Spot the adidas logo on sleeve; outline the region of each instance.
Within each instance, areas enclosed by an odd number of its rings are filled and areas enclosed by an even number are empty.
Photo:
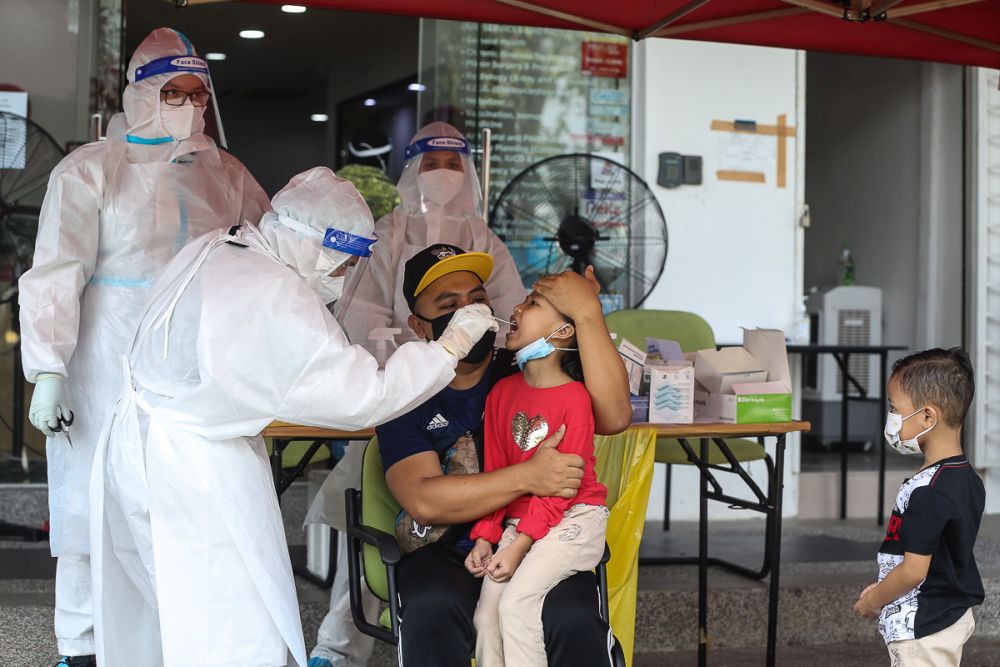
[[[428,423],[427,428],[428,431],[439,429],[447,427],[449,423],[440,413],[436,413],[432,420]]]

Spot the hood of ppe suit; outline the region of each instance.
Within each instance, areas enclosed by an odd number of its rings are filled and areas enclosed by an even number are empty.
[[[260,223],[260,231],[279,259],[305,279],[314,290],[320,285],[321,280],[351,258],[352,254],[323,246],[328,229],[334,229],[359,237],[374,239],[374,222],[367,205],[352,183],[337,176],[327,167],[316,167],[296,176],[272,198],[272,211],[265,214]]]
[[[181,32],[168,28],[158,28],[150,33],[133,53],[127,72],[128,83],[123,94],[123,106],[126,119],[127,133],[134,141],[172,141],[161,120],[160,90],[166,83],[180,74],[189,73],[199,77],[206,87],[210,88],[210,80],[207,74],[199,71],[173,71],[152,75],[137,81],[137,71],[154,61],[173,56],[181,57],[186,56],[199,57],[193,46]],[[191,135],[198,136],[204,129],[203,113],[208,107],[197,108]]]
[[[409,214],[434,213],[445,216],[471,215],[482,219],[482,194],[474,162],[469,153],[460,153],[463,168],[461,186],[457,188],[457,194],[448,202],[443,205],[433,202],[421,192],[419,173],[421,162],[425,153],[419,152],[406,161],[397,186],[404,210]],[[435,138],[452,138],[466,141],[465,137],[455,128],[448,123],[437,121],[424,126],[415,134],[410,143],[411,147],[423,140]]]

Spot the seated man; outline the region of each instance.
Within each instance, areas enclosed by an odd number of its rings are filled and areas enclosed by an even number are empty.
[[[433,530],[433,526],[456,526],[472,522],[526,494],[572,498],[583,476],[581,457],[556,451],[563,429],[543,443],[528,461],[489,473],[444,474],[443,467],[467,459],[476,439],[481,439],[485,399],[493,383],[515,370],[512,353],[478,344],[458,365],[455,379],[441,392],[412,411],[377,428],[388,487],[404,509],[403,525],[413,527],[403,546],[420,547],[405,555],[398,569],[401,615],[399,656],[401,665],[467,666],[475,645],[474,616],[482,580],[469,573],[463,563],[470,546],[466,530]],[[631,412],[625,371],[593,299],[579,298],[580,290],[597,290],[592,274],[585,278],[573,275],[553,276],[534,286],[576,322],[584,376],[601,380],[585,385],[592,398],[598,432],[618,432],[627,426]],[[466,252],[448,244],[436,244],[418,253],[405,264],[403,289],[411,312],[408,323],[419,338],[434,340],[454,311],[469,303],[490,303],[483,285],[493,268],[490,255]],[[609,663],[609,626],[599,617],[594,575],[589,572],[576,574],[557,585],[546,598],[542,619],[549,665],[578,667]],[[424,536],[433,534],[440,539],[428,543]]]

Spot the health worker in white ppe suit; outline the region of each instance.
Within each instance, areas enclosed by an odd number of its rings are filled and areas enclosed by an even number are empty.
[[[396,341],[418,340],[407,322],[411,313],[402,292],[402,267],[414,254],[435,243],[445,243],[493,256],[494,270],[485,286],[496,313],[505,320],[527,293],[511,254],[483,218],[481,191],[468,140],[454,127],[443,122],[433,122],[418,130],[405,150],[406,161],[397,188],[402,203],[375,224],[375,232],[380,241],[368,267],[368,276],[358,287],[345,328],[351,342],[364,343],[374,329],[397,328]],[[313,501],[305,523],[324,523],[341,531],[336,577],[331,592],[331,609],[321,625],[311,667],[354,667],[365,664],[375,641],[357,630],[350,615],[346,570],[344,489],[359,486],[363,447],[352,443]],[[366,609],[376,609],[378,601],[363,587]],[[507,327],[502,324],[496,341],[502,347]]]
[[[351,346],[326,303],[351,297],[343,285],[353,285],[374,242],[371,213],[353,185],[323,167],[296,176],[273,200],[273,210],[264,215],[258,229],[250,225],[208,234],[188,244],[160,275],[127,353],[127,374],[104,440],[96,455],[91,486],[93,555],[98,661],[103,665],[254,667],[306,666],[306,655],[292,570],[262,431],[273,420],[331,428],[358,429],[384,422],[416,406],[450,383],[458,362],[495,323],[487,306],[476,305],[457,311],[450,327],[437,342],[401,345],[382,371],[364,347]]]
[[[270,207],[266,195],[244,166],[203,133],[203,115],[210,96],[208,69],[185,36],[171,29],[159,28],[146,37],[131,58],[123,97],[124,115],[112,120],[118,131],[106,141],[84,145],[64,158],[51,174],[40,216],[33,266],[19,281],[23,364],[27,380],[35,384],[29,414],[30,422],[46,434],[52,555],[57,557],[55,627],[62,664],[85,667],[93,664],[94,647],[88,537],[87,487],[96,440],[122,382],[122,355],[156,275],[189,240],[217,228],[227,228],[247,219],[256,221]]]
[[[527,293],[513,259],[503,242],[488,226],[483,217],[481,189],[468,142],[458,130],[445,122],[433,122],[419,130],[405,149],[406,162],[397,186],[401,202],[391,213],[378,221],[375,230],[380,244],[369,265],[367,281],[359,285],[352,309],[352,318],[346,325],[348,336],[353,342],[365,342],[373,329],[388,327],[402,329],[395,339],[402,341],[418,339],[407,323],[410,312],[402,292],[402,266],[416,253],[434,243],[447,243],[470,251],[490,253],[494,260],[494,272],[485,287],[497,314],[506,319]],[[506,331],[502,328],[497,341],[502,345]]]

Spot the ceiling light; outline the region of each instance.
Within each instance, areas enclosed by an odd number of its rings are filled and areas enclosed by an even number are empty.
[[[240,31],[239,36],[246,39],[260,39],[264,37],[264,32],[260,30],[250,29]]]
[[[205,54],[206,60],[215,61],[222,61],[226,60],[226,54],[224,53],[213,52],[209,52]]]
[[[319,113],[315,113],[310,116],[310,119],[315,122],[324,122],[328,121],[329,117],[327,114]]]
[[[306,12],[307,7],[299,5],[282,5],[281,10],[286,13],[295,14],[300,14]]]
[[[373,98],[368,98],[364,100],[363,104],[367,107],[371,107],[376,105],[376,100]]]
[[[422,92],[426,90],[426,85],[419,83],[412,83],[408,85],[408,90],[414,92]]]

